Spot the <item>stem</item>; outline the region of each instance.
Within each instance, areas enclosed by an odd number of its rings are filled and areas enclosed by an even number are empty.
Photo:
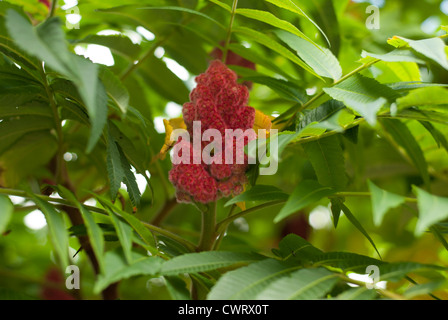
[[[330,87],[332,87],[346,80],[356,74],[367,68],[380,61],[379,59],[376,59],[372,61],[364,64],[352,71],[347,74],[334,82]],[[322,90],[322,91],[300,107],[295,113],[294,115],[298,113],[299,112],[301,112],[309,107],[316,101],[325,94],[325,91]]]
[[[50,10],[48,17],[49,18],[53,17],[55,13],[57,5],[57,0],[53,0],[51,5]]]
[[[222,231],[220,232],[215,243],[213,247],[213,250],[217,250],[221,244],[222,241],[226,233],[227,229],[227,227]],[[238,205],[234,204],[232,205],[227,217],[229,218],[230,217],[234,214],[233,213],[237,207],[237,206]]]
[[[369,192],[339,192],[329,197],[370,197],[373,195]],[[417,199],[413,198],[405,197],[405,201],[408,202],[417,203]]]
[[[222,62],[225,63],[226,63],[228,52],[228,47],[230,43],[231,39],[232,30],[235,17],[236,11],[238,4],[238,0],[234,0],[233,3],[232,8],[231,17],[227,34],[226,40],[222,57]]]
[[[132,63],[123,73],[120,79],[123,81],[136,69],[144,62],[150,57],[154,54],[155,50],[161,45],[163,44],[163,42],[169,37],[167,37],[155,42],[154,42],[147,52],[139,59],[137,63]]]
[[[192,251],[196,249],[195,245],[189,241],[180,237],[173,233],[164,229],[150,224],[142,221],[140,222],[151,231],[167,237],[178,242],[183,245],[188,249]]]
[[[201,235],[199,243],[197,247],[197,251],[201,252],[202,251],[209,251],[211,250],[216,239],[217,233],[215,232],[216,222],[216,202],[208,204],[208,210],[202,212],[202,224]]]
[[[356,74],[378,62],[382,60],[378,59],[375,59],[370,62],[364,64],[342,77],[338,80],[333,83],[333,86],[338,84],[346,80],[352,76]]]
[[[283,203],[287,200],[276,200],[278,201],[274,201],[262,204],[248,209],[240,212],[240,213],[233,215],[223,220],[217,224],[216,228],[216,232],[219,234],[225,231],[229,224],[235,220],[248,214],[262,209],[282,203]]]

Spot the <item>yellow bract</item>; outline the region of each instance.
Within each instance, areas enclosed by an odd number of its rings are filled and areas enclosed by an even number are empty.
[[[180,118],[176,118],[168,120],[165,119],[163,120],[166,134],[165,135],[165,141],[163,146],[159,153],[159,158],[163,160],[166,156],[170,149],[175,143],[177,141],[171,140],[171,138],[172,132],[177,129],[184,129],[186,130],[187,128],[182,117],[178,117]]]
[[[264,129],[268,132],[266,132],[266,137],[270,136],[269,135],[269,132],[272,126],[272,117],[265,115],[263,112],[256,110],[255,117],[254,125],[253,128],[256,134],[257,133],[259,129]]]

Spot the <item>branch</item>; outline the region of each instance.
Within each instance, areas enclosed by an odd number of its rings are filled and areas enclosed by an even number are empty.
[[[364,64],[352,71],[347,74],[334,82],[330,87],[332,87],[344,81],[367,68],[380,61],[379,59],[376,59],[372,61]],[[325,91],[322,90],[321,92],[314,96],[314,97],[304,104],[295,112],[293,116],[294,116],[298,113],[301,112],[309,107],[316,101],[324,95],[325,95]]]
[[[49,14],[47,18],[48,19],[54,16],[56,9],[58,0],[57,2],[57,0],[53,0],[50,8]]]
[[[235,17],[236,11],[238,4],[238,0],[233,0],[232,10],[231,15],[231,17],[228,30],[225,44],[222,57],[222,62],[225,63],[226,63],[228,52],[228,47],[230,43],[231,39],[233,25]]]

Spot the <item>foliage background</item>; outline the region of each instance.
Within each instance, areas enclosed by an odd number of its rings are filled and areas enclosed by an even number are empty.
[[[81,65],[66,65],[56,72],[64,76],[49,75],[65,123],[60,128],[64,135],[63,150],[52,127],[27,131],[14,146],[2,151],[0,159],[0,186],[39,193],[51,194],[45,183],[58,183],[68,179],[54,174],[57,158],[63,153],[69,179],[75,187],[77,198],[97,206],[88,191],[95,191],[109,198],[110,178],[106,164],[111,151],[108,142],[113,137],[138,173],[136,182],[127,180],[128,194],[123,184],[120,193],[125,205],[124,210],[132,212],[139,197],[135,188],[138,181],[142,195],[135,217],[142,221],[151,222],[162,212],[172,209],[162,224],[164,228],[193,242],[198,240],[202,217],[193,205],[173,205],[174,190],[166,178],[171,165],[170,159],[158,160],[156,156],[165,141],[161,120],[181,116],[180,105],[187,101],[189,92],[194,87],[194,77],[206,70],[212,50],[226,39],[230,15],[214,3],[203,0],[158,1],[154,0],[139,1],[137,6],[129,7],[134,1],[111,1],[83,0],[76,4],[81,17],[79,30],[62,26],[71,52],[92,52],[92,43],[110,48],[113,65],[98,69],[105,73],[101,78],[109,94],[109,130],[88,154],[86,150],[92,131],[80,100],[85,100],[88,93],[76,92],[76,88],[88,89],[96,83],[81,71],[81,80],[75,77]],[[328,36],[333,54],[338,57],[344,75],[359,67],[362,50],[379,54],[393,50],[386,40],[396,35],[417,40],[446,34],[438,27],[448,24],[448,1],[387,0],[380,3],[381,27],[378,31],[365,28],[367,3],[344,1],[296,1],[305,12],[309,13]],[[343,251],[378,258],[374,248],[346,217],[342,216],[334,229],[326,198],[277,223],[272,222],[284,204],[266,208],[232,223],[220,247],[224,251],[242,252],[253,251],[268,255],[288,233],[296,233],[324,252]],[[68,294],[43,288],[50,278],[61,286],[61,269],[57,272],[58,261],[49,237],[49,228],[29,229],[25,219],[37,209],[29,199],[13,197],[15,209],[4,235],[0,237],[0,298],[64,298]],[[413,198],[412,185],[424,186],[425,181],[414,165],[380,129],[362,123],[357,143],[345,137],[341,138],[348,180],[347,191],[368,192],[367,178],[385,190]],[[446,266],[448,262],[448,252],[438,238],[429,232],[415,237],[414,232],[417,221],[414,204],[390,210],[380,225],[374,224],[370,197],[346,197],[346,203],[373,240],[384,261],[393,262],[408,261]],[[306,89],[309,98],[328,84],[293,64],[288,60],[243,34],[234,34],[232,45],[257,63],[257,73],[246,69],[234,68],[243,76],[276,76],[278,72],[296,79],[293,83],[301,95]],[[317,178],[312,164],[302,145],[294,143],[285,148],[277,175],[260,177],[256,184],[276,186],[289,195],[302,180]],[[432,193],[447,198],[448,163],[446,139],[435,140],[418,121],[407,121],[407,125],[421,148],[430,169]],[[447,70],[432,61],[425,60],[419,71],[405,66],[417,74],[403,74],[383,62],[363,71],[364,76],[375,77],[381,83],[411,81],[418,73],[424,82],[448,84]],[[117,290],[120,299],[169,299],[173,297],[166,279],[151,274],[121,280]],[[27,83],[18,73],[15,84],[6,76],[10,71],[10,59],[20,64],[21,60],[3,50],[0,72],[2,102],[6,105],[22,96],[25,104],[28,96],[45,105],[46,99],[30,79]],[[282,114],[295,104],[263,84],[255,83],[250,95],[250,105],[270,116]],[[328,47],[325,39],[308,20],[259,0],[239,0],[238,7],[265,10],[300,27],[304,33],[321,46]],[[100,299],[102,294],[94,292],[96,278],[85,251],[72,258],[80,268],[82,275],[81,290],[74,296],[89,299]],[[24,8],[36,25],[45,18],[49,9],[36,0],[9,1]],[[272,26],[237,14],[235,25],[265,32],[271,36]],[[138,6],[168,6],[201,11],[206,17],[184,11],[140,10]],[[107,252],[121,246],[112,229],[105,246]],[[4,26],[7,13],[2,5],[1,16],[3,45],[10,36]],[[227,199],[218,201],[218,219],[226,218],[229,207],[224,207]],[[390,285],[389,289],[401,292],[410,285],[405,279]],[[70,237],[69,244],[73,253],[81,247],[77,237]],[[29,58],[34,50],[32,42],[26,50],[17,43],[20,52]],[[55,15],[65,22],[68,7],[56,9]],[[310,225],[310,221],[318,218],[326,224],[320,229]],[[54,46],[51,53],[62,59],[65,50]],[[444,283],[436,293],[439,298],[447,298]],[[434,124],[444,137],[447,131],[445,125]],[[46,125],[41,118],[29,119],[34,124]],[[110,223],[108,219],[96,215],[96,222]],[[176,252],[166,238],[167,253]],[[439,103],[439,112],[448,104],[446,100]],[[8,130],[1,131],[3,147]],[[250,51],[236,43],[250,44]],[[122,114],[122,106],[127,106],[127,117]],[[414,281],[427,281],[415,274]],[[65,82],[62,78],[71,80],[75,85]],[[66,226],[72,224],[65,215]],[[432,298],[426,294],[416,298]],[[221,1],[231,6],[233,1]],[[440,224],[442,233],[446,225]]]

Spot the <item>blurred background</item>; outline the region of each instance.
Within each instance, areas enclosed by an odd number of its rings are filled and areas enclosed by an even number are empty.
[[[384,54],[393,48],[386,43],[388,38],[397,35],[412,39],[422,39],[447,33],[440,29],[440,25],[448,25],[448,0],[307,1],[296,1],[321,27],[327,35],[331,44],[330,49],[337,55],[346,74],[358,66],[362,50]],[[65,275],[55,265],[44,216],[40,211],[32,209],[34,203],[17,197],[10,197],[17,208],[8,232],[0,236],[0,299],[8,297],[54,299],[74,299],[76,295],[69,295],[57,288],[64,287]],[[65,24],[64,28],[75,52],[90,58],[94,62],[106,65],[119,75],[142,50],[153,44],[163,32],[143,15],[138,22],[113,12],[113,7],[130,4],[134,1],[62,0],[57,14]],[[308,208],[277,224],[271,222],[282,206],[273,207],[237,220],[231,225],[221,247],[222,250],[245,250],[249,247],[256,251],[269,254],[288,233],[298,234],[324,251],[347,251],[377,257],[375,251],[362,234],[341,215],[338,229],[334,229],[328,201],[323,201],[317,206]],[[357,144],[347,138],[342,140],[347,159],[346,163],[350,181],[350,191],[366,191],[366,179],[371,179],[382,188],[404,195],[412,195],[410,185],[422,183],[418,173],[387,140],[383,139],[367,126],[360,126]],[[374,240],[385,261],[410,261],[447,265],[448,253],[431,233],[416,239],[413,234],[415,223],[415,208],[402,206],[388,213],[380,227],[373,226],[370,198],[349,198],[346,203]],[[166,228],[195,242],[200,226],[200,214],[192,205],[175,205],[170,202],[174,190],[166,178],[172,163],[167,159],[150,163],[149,171],[154,192],[154,199],[142,175],[137,175],[139,188],[143,195],[141,209],[136,213],[143,221],[153,221],[164,207],[172,205],[163,223]],[[167,88],[164,79],[152,78],[143,71],[125,81],[131,95],[131,105],[139,110],[151,125],[151,155],[157,154],[164,142],[163,119],[180,117],[185,94],[174,88]],[[162,62],[190,91],[194,86],[194,77],[205,70],[213,50],[226,36],[210,27],[210,41],[204,41],[192,33],[180,33],[158,47],[154,53],[156,60]],[[315,176],[301,146],[292,146],[285,149],[277,175],[260,177],[257,184],[273,185],[289,193],[301,180]],[[433,191],[442,196],[448,196],[446,176],[448,172],[448,159],[446,150],[439,149],[420,124],[411,124],[412,131],[421,145],[430,164],[442,177],[433,181]],[[83,146],[79,146],[64,155],[73,179],[88,189],[106,184],[105,168],[95,167],[95,159],[80,156]],[[139,277],[122,281],[119,288],[121,299],[169,299],[163,279]],[[322,85],[318,80],[302,74],[286,61],[277,57],[260,46],[236,37],[232,39],[242,45],[241,54],[249,49],[270,60],[286,73],[297,74],[298,82],[308,95],[313,95]],[[279,97],[265,86],[254,84],[250,94],[250,105],[274,117],[287,110],[292,105]],[[91,294],[94,281],[93,272],[86,257],[82,253],[75,256],[72,261],[81,268],[81,295],[85,298],[100,298]],[[281,11],[276,13],[298,25],[303,32],[321,45],[328,46],[325,40],[312,24]],[[15,0],[11,2],[24,6],[37,21],[47,13],[45,1]],[[423,66],[420,71],[423,80],[448,84],[448,75],[445,70]],[[365,11],[369,5],[378,6],[380,15],[380,29],[366,29],[366,21],[370,14]],[[229,16],[216,6],[212,4],[203,11],[227,26]],[[255,8],[265,5],[263,0],[239,0],[239,6]],[[220,200],[218,216],[222,218],[226,216],[229,208],[223,206],[226,200]],[[257,64],[257,71],[269,75],[274,73],[262,64]],[[77,239],[73,237],[71,243],[73,256],[80,247]],[[263,30],[263,23],[251,21],[253,28]],[[122,39],[113,46],[109,45],[113,35]],[[371,68],[368,72],[377,75],[382,69]],[[238,69],[243,77],[250,75],[250,71]],[[86,199],[86,204],[97,205],[94,199]],[[52,288],[44,287],[47,282],[55,283]],[[199,1],[199,6],[207,6],[206,1]],[[101,45],[102,41],[116,50]],[[245,21],[243,17],[239,17],[236,22]],[[151,1],[140,1],[142,5]],[[116,245],[111,241],[108,246]]]

